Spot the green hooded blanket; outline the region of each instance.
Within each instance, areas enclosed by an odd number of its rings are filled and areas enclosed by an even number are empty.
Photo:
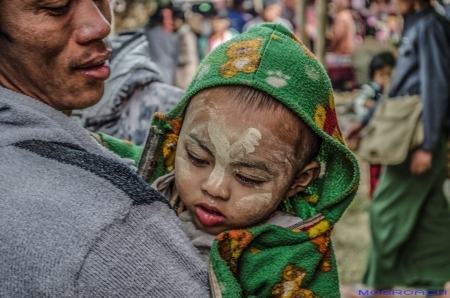
[[[331,84],[324,69],[311,52],[288,29],[278,24],[265,24],[253,28],[216,48],[201,64],[182,101],[166,115],[156,114],[152,124],[153,137],[159,136],[159,141],[147,176],[150,183],[173,170],[178,137],[182,123],[182,118],[189,100],[198,92],[204,89],[221,85],[247,85],[267,93],[293,111],[323,139],[317,159],[321,166],[321,174],[306,190],[282,201],[284,209],[304,220],[296,226],[288,228],[267,224],[241,230],[229,230],[218,235],[212,246],[210,254],[210,278],[213,297],[321,297],[325,298],[340,297],[338,274],[330,236],[334,225],[351,202],[358,188],[359,172],[357,162],[342,138],[336,115]]]

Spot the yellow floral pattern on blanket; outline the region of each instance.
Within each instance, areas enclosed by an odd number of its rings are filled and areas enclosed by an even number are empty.
[[[233,43],[229,45],[226,55],[229,59],[228,61],[219,68],[220,75],[224,78],[232,78],[240,72],[248,74],[256,72],[258,68],[261,59],[261,55],[258,52],[262,44],[262,39],[252,39]]]
[[[276,284],[272,289],[271,293],[271,297],[278,298],[293,298],[297,297],[310,298],[321,298],[310,290],[300,287],[302,286],[302,282],[306,275],[306,270],[290,264],[283,269],[282,276],[282,281]]]

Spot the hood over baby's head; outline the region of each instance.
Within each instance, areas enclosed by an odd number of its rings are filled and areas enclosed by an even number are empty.
[[[322,144],[317,159],[321,166],[321,175],[306,190],[282,201],[286,210],[305,220],[321,214],[326,218],[322,228],[328,230],[341,216],[356,194],[359,181],[359,169],[355,158],[345,144],[337,120],[332,87],[324,69],[312,53],[303,45],[299,39],[283,26],[278,24],[265,24],[253,28],[221,45],[209,54],[201,64],[182,101],[165,116],[155,116],[154,125],[162,128],[167,137],[162,148],[164,153],[160,161],[164,161],[165,167],[164,172],[172,171],[180,122],[190,99],[200,91],[214,86],[231,85],[246,85],[265,92],[294,112],[322,138]]]

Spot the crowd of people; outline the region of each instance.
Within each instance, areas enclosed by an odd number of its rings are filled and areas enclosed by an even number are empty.
[[[82,0],[60,3],[25,0],[0,2],[0,297],[342,297],[354,298],[366,293],[376,298],[395,295],[396,286],[419,288],[429,297],[450,297],[450,206],[443,187],[450,176],[447,166],[450,126],[450,22],[446,17],[447,3],[427,0],[367,1],[331,0],[325,69],[311,51],[317,37],[313,1],[308,1],[305,24],[308,44],[301,42],[293,1],[264,0],[259,14],[246,0],[236,0],[231,3],[202,3],[187,7],[168,4],[158,6],[144,27],[110,36],[112,18],[109,0]],[[361,287],[341,287],[330,233],[356,195],[360,177],[358,161],[345,142],[364,142],[377,127],[376,123],[392,121],[382,114],[388,102],[417,102],[420,110],[404,146],[404,157],[397,162],[371,163],[370,218],[371,245]],[[359,119],[342,133],[336,114],[334,91],[360,87],[353,107]],[[395,117],[391,131],[407,126],[406,116]],[[417,144],[411,144],[420,125],[421,136]]]
[[[308,0],[305,20],[301,20],[296,16],[295,3],[291,0],[261,0],[262,7],[257,11],[252,1],[246,0],[229,1],[207,2],[192,4],[166,4],[158,6],[145,27],[150,46],[150,55],[157,64],[163,77],[163,82],[183,89],[187,89],[187,83],[192,79],[199,64],[215,47],[254,26],[266,22],[281,23],[301,39],[298,24],[304,21],[306,36],[301,40],[309,40],[305,45],[313,51],[317,37],[317,23],[314,0]],[[331,0],[329,7],[328,29],[326,35],[327,43],[326,70],[336,90],[351,90],[369,82],[368,73],[368,66],[372,57],[382,51],[394,51],[399,44],[401,35],[402,19],[390,0]],[[431,1],[435,8],[440,14],[450,16],[450,4],[445,2]],[[152,40],[161,40],[156,45]]]

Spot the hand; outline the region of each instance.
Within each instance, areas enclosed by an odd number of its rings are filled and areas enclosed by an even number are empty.
[[[431,168],[432,160],[432,153],[421,149],[418,149],[413,153],[410,167],[411,173],[417,175],[421,174],[425,172]]]

